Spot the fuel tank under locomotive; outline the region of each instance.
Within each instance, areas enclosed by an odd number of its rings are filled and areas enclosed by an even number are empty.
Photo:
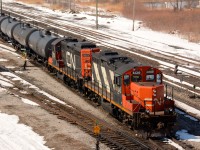
[[[31,27],[30,24],[24,24],[26,25],[22,24],[18,24],[14,29],[13,32],[13,36],[16,41],[20,44],[26,48],[28,47],[28,42],[30,35],[34,32],[39,30],[36,29]]]
[[[34,32],[30,35],[28,42],[28,45],[36,54],[45,59],[47,59],[49,56],[50,51],[51,53],[51,43],[58,38],[54,37],[53,37],[49,31],[46,31],[45,35],[44,32],[40,31],[36,31]]]

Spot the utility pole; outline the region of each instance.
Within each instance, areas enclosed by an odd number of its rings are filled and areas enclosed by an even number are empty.
[[[69,0],[69,8],[71,12],[71,0]]]
[[[1,1],[1,16],[2,14],[2,0]]]
[[[135,31],[135,25],[134,27],[135,19],[135,0],[133,0],[133,17],[132,15],[133,19],[133,29],[131,30]]]
[[[74,4],[74,13],[76,10],[76,0],[73,0]]]
[[[98,31],[98,0],[96,0],[96,28]]]

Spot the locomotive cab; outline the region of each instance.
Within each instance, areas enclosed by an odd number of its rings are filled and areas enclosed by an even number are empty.
[[[133,112],[145,112],[149,114],[155,114],[153,115],[168,113],[172,112],[174,109],[174,101],[172,100],[167,99],[164,95],[164,86],[162,83],[162,75],[161,71],[155,68],[153,68],[149,66],[144,66],[140,67],[136,67],[128,71],[123,75],[122,98],[124,107],[126,107]],[[167,111],[162,111],[165,110]]]

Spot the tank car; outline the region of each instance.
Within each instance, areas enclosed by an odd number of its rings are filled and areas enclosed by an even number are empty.
[[[3,38],[4,35],[1,29],[2,23],[4,20],[8,18],[9,17],[4,14],[1,14],[0,19],[0,36]]]
[[[30,26],[30,24],[26,24],[22,23],[20,24],[19,24],[14,28],[13,33],[13,37],[15,40],[14,42],[13,40],[13,45],[17,50],[21,50],[21,48],[26,48],[24,49],[28,50],[28,42],[29,38],[33,32],[38,31],[38,30]]]
[[[38,60],[42,60],[44,61],[48,59],[49,55],[51,52],[51,46],[52,42],[56,40],[57,38],[57,37],[52,36],[50,31],[46,31],[45,33],[41,31],[36,31],[34,32],[30,35],[30,36],[28,40],[28,45],[30,49],[36,53],[36,55],[35,55]]]
[[[13,37],[13,31],[15,27],[19,24],[21,23],[19,22],[14,18],[9,17],[5,19],[2,21],[1,27],[1,31],[2,31],[4,35],[4,39],[7,41],[11,41],[12,43]]]

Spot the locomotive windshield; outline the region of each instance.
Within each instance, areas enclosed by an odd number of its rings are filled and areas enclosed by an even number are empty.
[[[150,75],[146,75],[146,81],[154,81],[154,74]]]
[[[149,81],[154,81],[155,77],[154,76],[154,70],[155,69],[151,68],[150,69],[146,71],[146,79],[147,83]]]

